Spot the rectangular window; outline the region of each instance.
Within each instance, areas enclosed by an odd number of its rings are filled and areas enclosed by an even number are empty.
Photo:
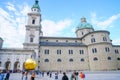
[[[80,54],[84,54],[84,50],[79,50]]]
[[[105,47],[105,51],[107,52],[111,52],[110,51],[109,47]]]
[[[47,54],[49,54],[49,50],[47,48],[44,53]]]
[[[93,48],[92,51],[93,53],[97,53],[97,49],[95,48]]]
[[[69,54],[73,54],[73,50],[69,50]]]
[[[57,50],[57,54],[61,54],[61,50]]]
[[[103,41],[107,41],[107,38],[105,37],[103,37]]]
[[[96,42],[94,37],[93,39],[92,37],[91,42],[92,43]]]
[[[33,19],[32,22],[32,24],[35,24],[35,19]]]
[[[115,53],[118,54],[119,54],[119,53],[118,49],[115,49]]]
[[[30,41],[31,42],[33,42],[33,38],[31,36]]]

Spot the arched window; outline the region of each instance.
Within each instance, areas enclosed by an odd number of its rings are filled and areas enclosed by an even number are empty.
[[[57,62],[61,62],[61,59],[57,59]]]
[[[119,57],[116,59],[120,61],[120,58]]]
[[[92,60],[97,61],[99,59],[96,57]]]
[[[84,62],[84,59],[82,57],[81,61]]]
[[[43,61],[48,62],[49,62],[49,59],[46,59]]]
[[[70,62],[74,62],[73,61],[72,57],[71,59],[69,59]]]
[[[109,60],[111,60],[111,57],[106,58]]]

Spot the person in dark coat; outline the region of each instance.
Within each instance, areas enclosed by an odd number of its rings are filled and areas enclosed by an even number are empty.
[[[69,80],[69,79],[64,71],[63,75],[62,80]]]
[[[10,74],[10,72],[8,70],[6,74],[5,80],[9,80]]]
[[[35,76],[36,77],[34,72],[33,74],[32,72],[30,80],[35,80]]]

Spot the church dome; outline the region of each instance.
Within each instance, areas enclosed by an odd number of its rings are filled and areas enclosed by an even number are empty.
[[[35,0],[35,4],[32,6],[32,10],[34,8],[40,9],[38,2],[38,0]]]
[[[86,18],[82,17],[84,18],[81,18],[81,22],[78,24],[77,29],[79,29],[88,28],[93,29],[92,25],[89,23],[87,23]]]

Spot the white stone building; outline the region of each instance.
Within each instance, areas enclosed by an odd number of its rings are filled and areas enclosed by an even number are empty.
[[[114,45],[113,46],[112,41],[109,36],[110,34],[110,32],[103,30],[101,30],[95,31],[92,25],[88,23],[87,24],[86,18],[83,17],[78,25],[76,29],[76,37],[49,37],[43,36],[43,33],[41,29],[41,13],[40,8],[38,2],[38,0],[35,0],[35,3],[31,9],[31,11],[32,12],[28,13],[28,21],[26,26],[26,32],[25,41],[23,44],[24,48],[22,49],[14,49],[6,48],[8,49],[2,48],[3,39],[1,37],[0,40],[0,66],[10,70],[18,70],[18,69],[22,70],[24,69],[23,67],[24,61],[28,58],[33,58],[37,61],[38,65],[36,69],[36,70],[47,71],[55,71],[64,70],[62,71],[69,70],[67,71],[74,70],[88,70],[92,71],[99,70],[116,70],[120,69],[120,45]]]

